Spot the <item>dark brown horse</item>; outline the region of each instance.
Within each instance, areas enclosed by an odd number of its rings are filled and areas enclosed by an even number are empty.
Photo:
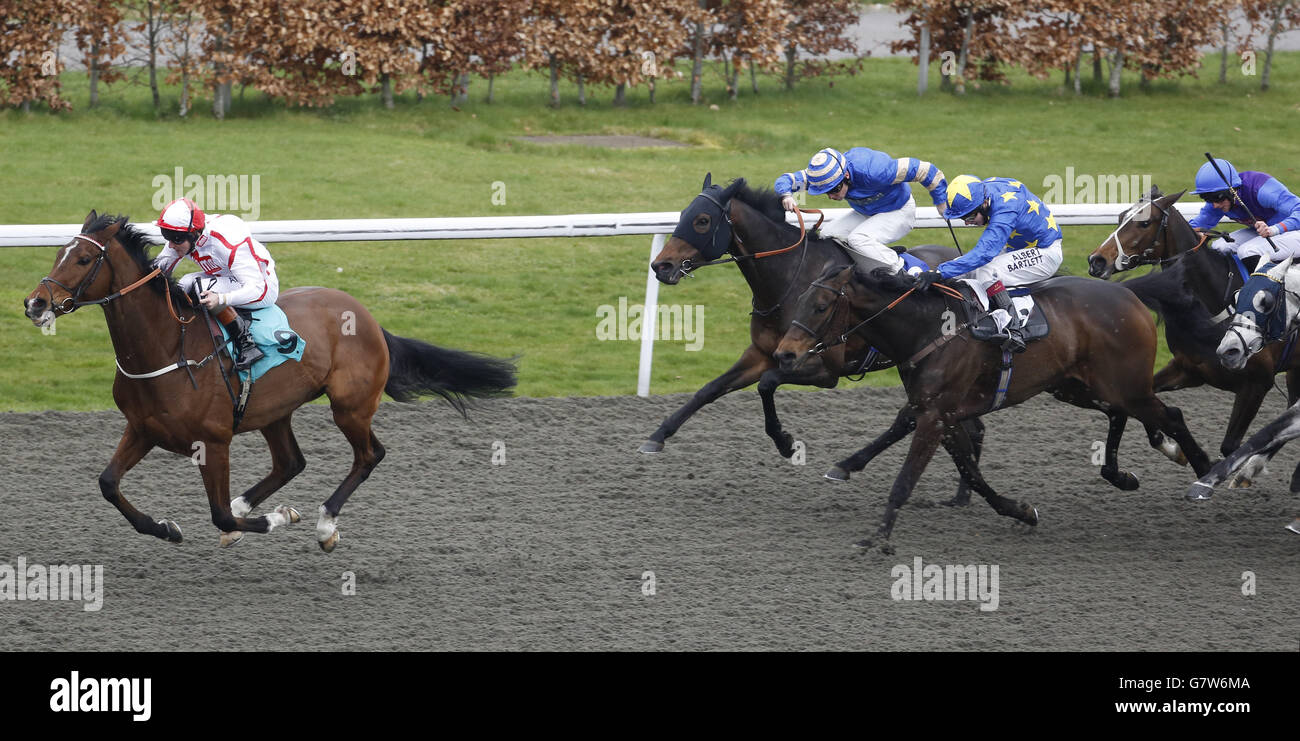
[[[775,410],[774,394],[777,387],[787,383],[832,388],[845,376],[892,367],[895,363],[887,358],[868,359],[869,345],[858,338],[825,354],[796,372],[781,371],[772,355],[792,320],[793,299],[830,264],[842,264],[849,259],[842,247],[830,240],[802,234],[800,228],[787,224],[780,197],[771,191],[750,189],[742,178],[724,188],[711,183],[711,176],[706,176],[702,191],[683,212],[677,228],[651,266],[660,282],[673,285],[703,265],[734,261],[751,288],[754,308],[750,323],[751,344],[729,370],[700,389],[691,400],[661,423],[641,447],[641,453],[659,453],[666,442],[698,409],[724,395],[758,382],[767,431],[784,457],[793,455],[793,437],[783,429]],[[931,266],[959,256],[955,249],[927,244],[908,251]],[[977,419],[969,429],[977,450],[985,429]],[[970,497],[963,484],[954,502],[963,504]]]
[[[322,506],[316,532],[320,546],[328,552],[338,543],[337,515],[350,495],[386,454],[370,427],[384,391],[403,402],[424,394],[440,394],[463,412],[466,398],[500,395],[515,384],[513,365],[506,361],[443,348],[388,334],[359,302],[341,291],[323,288],[299,288],[283,292],[278,302],[306,346],[301,362],[286,361],[256,381],[239,428],[234,430],[234,407],[221,371],[231,366],[228,355],[215,354],[215,344],[201,321],[187,326],[195,317],[186,307],[175,313],[171,305],[190,306],[185,294],[149,265],[147,237],[128,225],[126,217],[115,218],[90,212],[79,235],[58,251],[52,271],[25,300],[25,314],[39,327],[84,305],[102,304],[119,368],[113,387],[114,399],[128,422],[114,455],[98,481],[103,495],[141,533],[179,543],[183,533],[173,520],[156,521],[135,509],[119,492],[119,479],[156,446],[198,461],[215,526],[221,531],[223,546],[237,541],[243,532],[264,532],[297,519],[297,513],[285,506],[261,518],[245,515],[303,470],[305,463],[289,421],[298,406],[327,394],[334,420],[352,447],[355,458],[349,474]],[[261,430],[272,455],[272,471],[232,504],[229,489],[229,445],[235,433]]]
[[[842,332],[859,333],[890,357],[905,359],[899,367],[916,428],[906,461],[893,486],[877,536],[887,543],[898,513],[941,441],[969,484],[1001,514],[1035,525],[1039,517],[1034,507],[1001,497],[982,478],[961,421],[987,413],[993,406],[1003,360],[1001,350],[989,343],[966,341],[964,327],[948,327],[950,317],[965,315],[960,302],[943,292],[914,293],[912,278],[875,271],[868,277],[845,265],[831,268],[801,295],[793,313],[796,321],[776,350],[782,368],[793,369]],[[1002,406],[1014,406],[1046,390],[1070,404],[1105,412],[1110,421],[1103,477],[1121,489],[1137,488],[1136,478],[1118,469],[1116,454],[1128,415],[1142,420],[1153,448],[1165,445],[1161,431],[1175,439],[1199,476],[1211,465],[1185,426],[1180,412],[1156,399],[1150,381],[1156,346],[1155,323],[1135,295],[1118,285],[1065,276],[1041,283],[1033,293],[1052,330],[1016,358]],[[907,434],[896,424],[882,439],[887,444]]]
[[[1153,382],[1156,393],[1205,385],[1234,393],[1234,402],[1220,448],[1225,457],[1238,449],[1274,382],[1275,373],[1285,372],[1290,405],[1300,398],[1300,353],[1288,352],[1287,343],[1270,343],[1239,370],[1227,369],[1215,354],[1238,289],[1244,281],[1232,257],[1209,248],[1209,240],[1220,233],[1198,234],[1174,206],[1184,192],[1165,194],[1154,188],[1151,193],[1120,215],[1118,228],[1089,257],[1089,273],[1102,279],[1141,266],[1160,265],[1161,271],[1122,282],[1164,320],[1166,342],[1174,358],[1155,375]],[[1266,460],[1262,458],[1236,473],[1230,486],[1249,486]],[[1291,479],[1291,491],[1300,491],[1300,465]]]

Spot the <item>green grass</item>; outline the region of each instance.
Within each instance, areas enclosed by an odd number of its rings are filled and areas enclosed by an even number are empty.
[[[154,118],[146,87],[119,84],[101,91],[101,108],[85,111],[85,77],[65,75],[65,94],[79,109],[69,114],[1,112],[0,223],[79,223],[90,208],[130,214],[135,221],[155,219],[153,177],[173,172],[260,175],[262,219],[483,216],[680,210],[690,201],[707,171],[720,181],[741,175],[766,186],[779,173],[797,169],[819,148],[863,146],[930,159],[948,173],[1015,177],[1043,196],[1043,178],[1053,174],[1150,174],[1164,189],[1188,186],[1207,149],[1300,188],[1300,142],[1292,134],[1300,120],[1300,54],[1279,54],[1273,65],[1274,90],[1261,95],[1257,78],[1236,77],[1222,87],[1210,79],[1158,82],[1144,93],[1126,76],[1126,98],[1110,101],[1092,84],[1080,99],[1061,89],[1059,75],[1047,82],[1013,74],[1011,86],[984,86],[961,99],[934,90],[922,100],[915,95],[915,68],[902,59],[871,59],[856,77],[806,81],[787,94],[773,77],[760,78],[761,94],[726,101],[719,74],[706,73],[706,105],[690,105],[686,80],[661,84],[656,105],[634,90],[627,108],[611,107],[612,90],[589,89],[589,105],[579,108],[571,85],[559,110],[546,108],[547,83],[540,73],[515,73],[496,81],[497,102],[484,104],[485,83],[474,81],[470,101],[455,112],[444,99],[399,98],[396,110],[385,111],[375,96],[344,100],[327,110],[289,110],[250,89],[223,123],[212,119],[202,98],[192,119]],[[332,285],[356,294],[390,331],[449,346],[522,357],[519,393],[530,396],[624,394],[634,391],[639,343],[595,341],[598,306],[642,299],[650,239],[639,237],[553,240],[295,244],[272,245],[283,286]],[[42,335],[21,315],[20,302],[52,265],[55,248],[0,248],[0,356],[0,410],[111,409],[112,351],[99,309],[89,309],[58,321],[56,336]],[[693,391],[730,365],[747,344],[748,290],[735,268],[721,266],[659,293],[662,302],[705,306],[704,349],[687,353],[684,340],[657,343],[652,392]],[[524,134],[643,134],[688,141],[688,149],[605,150],[514,142]],[[1086,255],[1108,234],[1108,227],[1065,227],[1066,265],[1083,275]],[[905,242],[948,242],[944,231],[917,230]],[[505,183],[505,205],[493,205],[494,182]],[[173,111],[179,90],[166,88],[164,106]],[[897,384],[888,372],[863,383]],[[964,245],[974,244],[975,231],[965,230]]]

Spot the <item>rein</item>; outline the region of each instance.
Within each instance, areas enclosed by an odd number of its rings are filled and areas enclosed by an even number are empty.
[[[803,354],[805,359],[810,355],[819,355],[836,346],[847,343],[849,338],[873,321],[896,306],[916,291],[915,287],[910,288],[889,304],[829,342],[820,341]],[[838,293],[836,308],[823,324],[823,329],[832,321],[841,299],[848,297],[843,288],[838,290],[815,281],[811,286]],[[937,283],[932,285],[948,296],[964,302],[966,298],[957,290],[949,286]],[[820,330],[815,331],[797,320],[793,320],[791,325],[797,327],[815,339],[820,338]],[[963,324],[954,335],[958,334],[967,325]]]

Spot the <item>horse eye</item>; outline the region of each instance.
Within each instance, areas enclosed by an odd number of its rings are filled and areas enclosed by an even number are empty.
[[[823,313],[827,310],[828,306],[827,304],[818,304],[815,308],[815,312],[819,314]]]
[[[91,261],[89,257],[83,257],[77,260],[77,265],[88,265]]]
[[[709,229],[710,223],[710,217],[706,214],[702,214],[697,216],[693,224],[693,227],[697,233],[704,233]]]
[[[1149,227],[1151,223],[1149,219],[1138,223],[1139,227],[1144,229]]]

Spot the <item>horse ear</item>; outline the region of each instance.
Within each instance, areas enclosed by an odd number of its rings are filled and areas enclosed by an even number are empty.
[[[1168,194],[1169,199],[1170,197],[1169,203],[1175,203],[1187,192],[1185,188],[1184,190],[1174,193]]]
[[[93,208],[89,213],[82,225],[82,231],[84,232],[98,217],[97,213]]]
[[[730,183],[721,193],[722,198],[724,201],[730,198],[740,189],[746,186],[746,180],[743,178],[737,178]]]
[[[706,174],[702,187],[702,191],[708,189],[711,185],[711,172]]]
[[[110,239],[116,235],[128,222],[127,216],[119,216],[116,220],[101,232],[106,239]]]
[[[1160,190],[1157,186],[1153,184],[1148,197],[1152,200],[1155,200],[1163,195]]]

